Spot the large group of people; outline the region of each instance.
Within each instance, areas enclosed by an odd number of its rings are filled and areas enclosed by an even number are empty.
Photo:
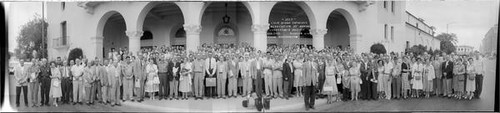
[[[105,58],[88,59],[84,56],[74,59],[59,58],[50,62],[44,58],[36,58],[31,60],[32,66],[25,66],[22,59],[19,66],[15,68],[16,92],[16,103],[18,107],[21,89],[24,93],[25,106],[28,106],[28,99],[33,107],[44,106],[50,106],[49,99],[53,99],[52,106],[58,106],[58,103],[67,104],[85,104],[89,105],[99,103],[114,106],[126,101],[133,101],[142,102],[146,97],[150,100],[164,100],[212,99],[244,97],[254,94],[259,98],[280,98],[285,99],[303,97],[306,110],[314,109],[315,100],[319,97],[326,98],[328,104],[338,101],[374,100],[391,99],[426,98],[434,96],[462,99],[480,98],[484,66],[478,55],[463,55],[448,54],[431,55],[427,54],[417,55],[410,53],[394,53],[382,54],[366,53],[356,54],[349,49],[331,48],[316,50],[314,48],[296,45],[290,46],[269,46],[266,52],[259,51],[249,46],[215,45],[208,45],[204,44],[195,51],[187,51],[181,47],[168,47],[164,46],[142,49],[136,53],[131,53],[125,48],[116,50],[112,48]],[[28,85],[32,95],[29,100],[27,96]],[[42,95],[38,100],[38,93]]]

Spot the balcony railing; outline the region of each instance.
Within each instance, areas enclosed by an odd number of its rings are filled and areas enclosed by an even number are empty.
[[[69,40],[69,37],[67,36],[62,36],[64,37],[60,37],[53,39],[53,47],[58,49],[59,48],[65,48],[69,47],[69,42],[68,44]]]

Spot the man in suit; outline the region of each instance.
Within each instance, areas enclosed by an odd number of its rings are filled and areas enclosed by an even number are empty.
[[[451,87],[452,83],[451,84],[453,76],[452,74],[454,66],[454,64],[451,60],[450,56],[446,55],[448,56],[445,57],[446,61],[442,63],[442,69],[444,80],[444,92],[443,92],[445,96],[451,97],[452,91],[452,85]]]
[[[216,77],[217,62],[215,58],[214,58],[212,53],[211,52],[205,60],[205,67],[206,67],[205,69],[206,77],[212,79]],[[207,92],[208,93],[206,93],[209,98],[215,96],[215,87],[213,86],[207,86],[209,85],[206,86]]]
[[[204,80],[204,73],[205,67],[203,59],[201,55],[197,55],[195,59],[196,59],[193,63],[194,81],[194,90],[195,100],[200,99],[202,99],[204,90],[203,92],[204,84],[203,86]]]
[[[172,100],[173,96],[174,96],[173,93],[173,86],[174,74],[173,69],[175,65],[171,57],[168,57],[167,60],[168,60],[168,64],[166,70],[167,68],[167,82],[169,87],[167,92],[168,92],[169,99]]]
[[[40,69],[39,79],[41,83],[41,102],[42,106],[44,105],[49,106],[49,95],[51,83],[51,77],[50,79],[51,74],[51,70],[48,63],[47,64],[47,59],[43,58],[42,61],[42,63]]]
[[[28,66],[26,66],[25,67],[24,62],[21,58],[21,60],[19,60],[20,65],[16,67],[15,68],[14,77],[16,81],[15,83],[16,89],[16,107],[19,107],[20,105],[19,98],[20,100],[21,89],[24,95],[24,102],[26,107],[28,107],[28,88],[27,83],[28,85],[28,75],[27,70],[28,72]],[[44,104],[43,102],[42,100],[42,104]]]
[[[231,60],[228,63],[229,67],[228,80],[229,81],[228,86],[228,95],[231,97],[236,97],[237,95],[237,81],[238,69],[238,65],[237,58],[234,56],[230,56]]]
[[[248,55],[250,54],[246,53],[245,53],[243,61],[239,63],[239,69],[241,72],[242,79],[243,83],[243,89],[242,93],[245,97],[246,96],[252,92],[252,77],[250,73],[251,66],[250,68],[250,62],[248,58],[249,57]]]
[[[121,69],[118,63],[120,61],[112,60],[112,65],[111,63],[108,67],[108,73],[109,85],[108,83],[110,89],[109,91],[110,103],[112,107],[115,105],[120,105],[120,100],[119,95],[120,97],[120,92],[119,88],[121,83],[120,74],[121,76]]]
[[[312,61],[311,56],[312,58],[312,54],[310,54],[309,57],[304,65],[304,73],[305,71],[304,78],[305,85],[304,97],[305,107],[306,111],[310,109],[315,109],[315,107],[314,107],[316,95],[315,90],[315,86],[317,86],[318,82],[318,76],[317,69],[317,65],[313,62]]]
[[[282,75],[284,76],[282,76],[284,87],[283,85],[284,89],[283,87],[284,95],[284,97],[288,100],[291,95],[290,92],[291,94],[291,88],[292,90],[291,85],[292,87],[291,83],[293,82],[291,79],[291,78],[293,75],[293,65],[291,64],[291,60],[289,57],[288,60],[287,58],[283,64],[283,68],[282,72],[283,74]]]
[[[157,67],[158,65],[158,75],[160,82],[159,86],[159,90],[158,94],[159,96],[159,100],[163,100],[162,99],[167,97],[168,88],[167,73],[167,68],[168,62],[162,58],[159,58],[159,61]]]
[[[378,85],[378,74],[376,69],[377,69],[376,65],[379,60],[373,60],[375,59],[371,56],[370,56],[368,64],[370,73],[371,73],[369,77],[368,75],[368,79],[370,80],[369,85],[370,90],[368,91],[369,93],[369,97],[373,100],[377,100],[378,98],[378,93],[377,89]]]
[[[369,78],[371,75],[371,69],[369,65],[369,61],[367,60],[366,56],[363,56],[360,66],[360,68],[361,76],[360,76],[362,81],[360,95],[362,100],[363,99],[368,100],[370,97],[369,93],[370,91],[370,82]]]
[[[253,79],[254,90],[258,97],[260,98],[262,97],[264,76],[263,75],[263,66],[262,59],[263,61],[263,56],[259,50],[255,56],[258,58],[256,58],[251,61],[250,72]]]
[[[109,100],[109,78],[107,70],[107,67],[109,63],[109,60],[107,59],[102,59],[104,60],[100,62],[100,66],[98,68],[98,77],[100,80],[99,86],[100,86],[98,90],[101,98],[100,99],[101,102],[106,105]]]

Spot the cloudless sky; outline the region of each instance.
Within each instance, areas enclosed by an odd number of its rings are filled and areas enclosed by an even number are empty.
[[[436,27],[436,35],[443,32],[447,32],[446,24],[449,24],[448,31],[451,33],[456,33],[458,38],[458,45],[469,45],[474,47],[477,51],[481,42],[488,30],[496,24],[498,23],[499,0],[442,0],[440,1],[406,1],[406,10],[416,16],[424,19],[427,24]],[[41,16],[42,8],[42,2],[7,2],[6,5],[9,29],[9,51],[13,51],[16,46],[17,46],[16,39],[20,30],[21,26],[33,18],[35,12]]]

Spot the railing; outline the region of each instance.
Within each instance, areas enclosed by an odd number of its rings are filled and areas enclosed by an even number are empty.
[[[53,47],[55,48],[59,48],[68,47],[69,45],[69,37],[67,36],[62,36],[64,37],[60,37],[53,39]]]

